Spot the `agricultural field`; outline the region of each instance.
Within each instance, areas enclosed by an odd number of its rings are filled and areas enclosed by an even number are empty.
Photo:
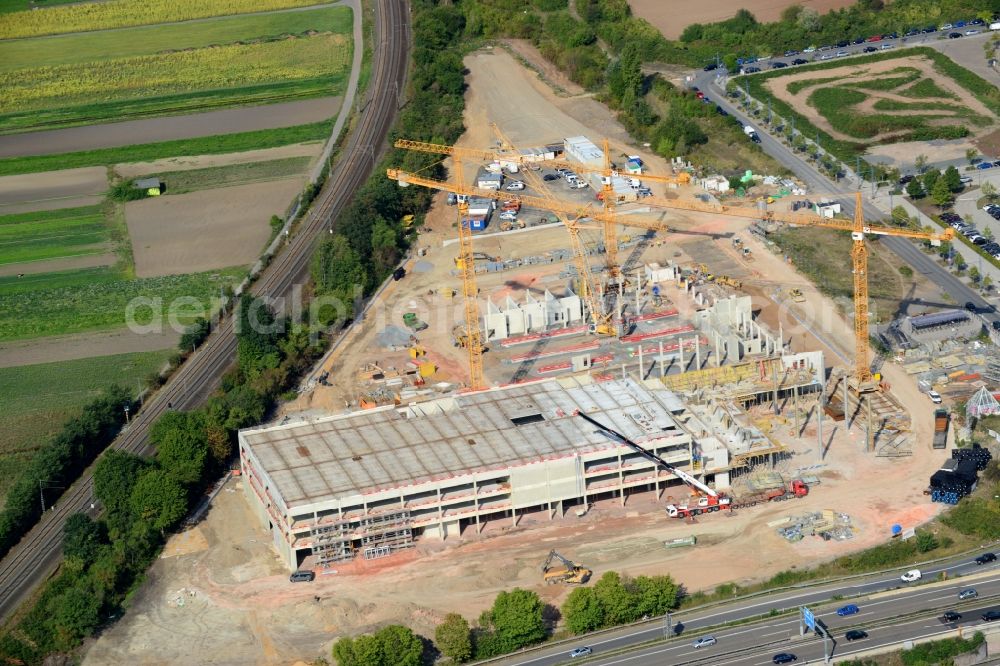
[[[313,158],[300,156],[259,162],[173,171],[164,171],[142,174],[141,177],[156,176],[168,185],[167,196],[187,193],[196,191],[286,178],[304,175]]]
[[[183,113],[340,94],[349,70],[350,38],[344,35],[323,34],[315,36],[254,44],[236,44],[178,52],[139,56],[72,65],[29,68],[0,73],[0,132],[50,129],[105,121]]]
[[[188,296],[193,297],[208,306],[216,304],[223,288],[235,286],[247,272],[246,266],[193,274],[131,279],[113,267],[103,267],[29,275],[0,277],[0,309],[5,315],[0,321],[0,342],[97,330],[119,329],[125,326],[130,302],[137,298],[160,299],[166,308],[175,299]],[[147,325],[153,322],[148,308],[138,308],[135,319],[138,325]],[[190,323],[194,317],[187,314],[179,319],[182,326]],[[164,315],[163,326],[168,325]],[[266,228],[266,219],[261,224]]]
[[[0,368],[0,421],[5,425],[0,431],[0,499],[4,496],[31,452],[46,442],[48,438],[59,431],[66,420],[74,415],[81,406],[98,395],[105,387],[116,384],[138,391],[137,383],[163,367],[172,351],[159,351],[98,357],[64,362]]]
[[[782,70],[740,78],[737,85],[746,87],[757,100],[771,100],[777,114],[796,120],[796,127],[809,135],[817,129],[824,144],[842,159],[848,159],[872,145],[971,137],[986,134],[997,128],[1000,97],[992,86],[939,53],[925,47],[888,54],[883,54],[809,66],[788,72]]]
[[[0,216],[0,269],[20,269],[22,264],[40,261],[108,253],[111,229],[100,205]]]
[[[108,0],[104,2],[83,2],[54,7],[34,8],[8,13],[0,21],[0,39],[10,39],[121,28],[182,21],[255,12],[263,12],[318,4],[313,0],[176,0],[166,3],[155,0]],[[14,0],[3,0],[2,6],[9,12],[10,7],[21,3]]]

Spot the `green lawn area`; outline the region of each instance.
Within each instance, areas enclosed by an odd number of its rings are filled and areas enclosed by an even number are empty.
[[[34,3],[29,0],[0,0],[0,14],[22,11],[31,9],[35,6],[42,7],[47,7],[78,2],[78,0],[38,0]]]
[[[0,265],[91,254],[107,252],[110,230],[100,206],[85,207],[0,216]]]
[[[118,355],[0,369],[0,421],[5,425],[0,431],[0,497],[4,496],[19,474],[21,467],[34,450],[59,431],[66,420],[76,414],[81,406],[95,397],[102,389],[116,383],[138,392],[137,381],[143,381],[153,372],[162,368],[173,349],[159,351]]]
[[[19,69],[102,61],[120,57],[144,55],[275,37],[288,34],[300,34],[310,30],[350,35],[352,23],[351,10],[346,7],[332,7],[303,11],[244,16],[223,17],[194,23],[145,26],[102,33],[80,33],[41,38],[0,41],[0,73]]]
[[[91,63],[29,68],[0,73],[0,131],[5,133],[65,127],[164,115],[174,115],[237,106],[266,104],[342,93],[348,76],[352,46],[350,38],[344,35],[322,34],[315,36],[252,44],[236,44],[169,53],[128,57]]]
[[[210,272],[164,277],[128,279],[111,268],[103,267],[27,276],[19,279],[15,277],[0,277],[0,311],[5,315],[0,321],[0,341],[121,328],[125,326],[129,305],[136,299],[162,299],[163,309],[162,323],[166,326],[169,305],[177,298],[194,297],[210,308],[216,302],[223,286],[236,284],[246,275],[247,267],[236,267]],[[144,325],[150,322],[149,308],[137,307],[134,316],[137,323]],[[191,322],[182,319],[182,324]]]
[[[0,176],[41,172],[90,166],[101,166],[129,162],[149,161],[172,157],[232,153],[323,140],[329,135],[332,125],[332,119],[313,123],[288,127],[170,141],[50,155],[6,158],[0,160]]]
[[[304,173],[312,158],[308,157],[293,157],[276,160],[189,170],[161,172],[154,174],[167,184],[167,194],[180,194],[195,191],[283,178]]]

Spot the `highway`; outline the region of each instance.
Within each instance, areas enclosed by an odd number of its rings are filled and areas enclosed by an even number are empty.
[[[751,125],[756,129],[761,139],[761,148],[798,177],[807,187],[811,193],[842,195],[841,203],[847,215],[853,215],[856,187],[852,188],[846,181],[834,182],[818,172],[799,154],[765,131],[758,123],[747,116],[725,94],[723,89],[717,84],[714,72],[698,72],[693,83],[724,110],[742,123]],[[933,258],[923,253],[913,241],[898,237],[882,237],[877,240],[869,236],[869,242],[878,242],[898,256],[915,270],[937,285],[952,298],[957,307],[972,302],[991,327],[993,321],[1000,321],[1000,313],[975,290],[969,287]],[[867,220],[885,219],[886,214],[865,198],[862,207]]]
[[[780,643],[786,647],[774,649],[771,654],[789,649],[790,641],[798,632],[798,621],[785,617],[775,618],[752,630],[745,626],[709,632],[719,640],[719,645],[695,651],[691,646],[694,639],[706,634],[709,627],[759,618],[775,610],[782,611],[804,606],[812,608],[838,638],[846,630],[923,609],[952,607],[962,613],[974,602],[957,602],[958,588],[975,587],[982,597],[1000,594],[1000,564],[976,565],[971,555],[920,568],[925,582],[943,574],[955,581],[941,588],[903,583],[899,577],[909,566],[894,572],[857,578],[847,581],[767,594],[740,602],[671,613],[671,630],[679,635],[669,646],[662,643],[649,647],[637,647],[647,642],[664,638],[666,625],[664,618],[549,648],[542,648],[529,654],[504,660],[505,664],[545,666],[567,663],[568,652],[580,646],[592,647],[595,659],[603,653],[616,652],[620,654],[585,663],[642,665],[688,663],[681,658],[690,653],[691,658],[712,654],[713,658],[700,663],[713,664],[730,663],[717,660],[723,647],[730,651]],[[863,611],[852,618],[836,618],[835,609],[848,603],[856,603]],[[864,597],[897,589],[902,591],[887,599],[899,600],[864,602]],[[648,653],[660,660],[629,660],[634,656]],[[978,574],[972,582],[963,582],[962,577]],[[963,618],[968,622],[974,622],[976,615]],[[835,596],[844,598],[839,602],[828,601]],[[994,606],[1000,607],[1000,601],[993,600]],[[731,663],[757,663],[736,661]]]
[[[372,70],[366,101],[360,110],[350,137],[327,182],[298,231],[258,278],[251,291],[254,295],[270,298],[291,297],[307,278],[309,260],[317,236],[328,229],[368,176],[385,147],[385,140],[398,112],[397,92],[405,89],[408,58],[410,13],[406,0],[377,0],[375,31]],[[154,394],[110,447],[143,455],[152,454],[148,441],[149,426],[169,408],[187,410],[198,407],[215,390],[221,377],[235,359],[236,341],[231,317],[219,324],[200,349],[183,364],[164,387]],[[61,558],[62,526],[71,514],[85,511],[93,513],[92,465],[57,503],[0,563],[0,618],[6,620],[22,601],[55,570]]]

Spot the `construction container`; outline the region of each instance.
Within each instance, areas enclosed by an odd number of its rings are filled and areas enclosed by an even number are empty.
[[[938,449],[945,449],[947,446],[947,436],[949,424],[949,414],[948,410],[943,409],[935,410],[935,425],[933,443],[933,448]]]
[[[431,376],[435,373],[437,369],[435,364],[431,362],[424,362],[419,365],[418,371],[420,376],[426,378]]]

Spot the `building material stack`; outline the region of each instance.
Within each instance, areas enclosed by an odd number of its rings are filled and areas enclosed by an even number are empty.
[[[962,498],[970,494],[975,490],[978,479],[978,458],[968,457],[963,452],[961,461],[953,457],[946,461],[940,470],[934,473],[930,479],[931,497],[932,501],[955,505]]]

